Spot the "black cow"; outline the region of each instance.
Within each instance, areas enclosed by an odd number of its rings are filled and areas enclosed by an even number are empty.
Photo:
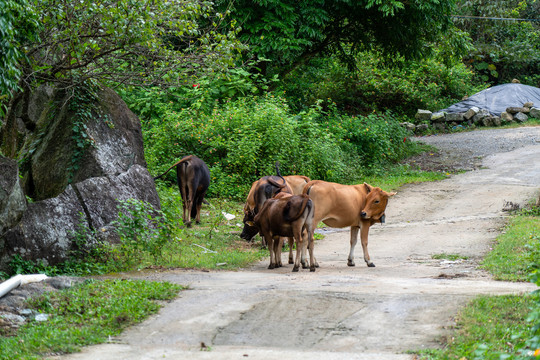
[[[188,155],[183,158],[173,165],[166,171],[162,174],[154,178],[154,180],[162,177],[176,166],[177,176],[177,181],[183,202],[183,221],[186,226],[191,226],[191,219],[195,218],[196,224],[200,223],[200,209],[210,182],[210,172],[204,161],[194,155]]]

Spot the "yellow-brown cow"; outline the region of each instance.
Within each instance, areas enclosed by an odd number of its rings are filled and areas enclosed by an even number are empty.
[[[315,211],[314,220],[315,226],[321,221],[330,227],[341,228],[350,226],[350,251],[347,264],[354,267],[354,251],[357,241],[359,230],[364,255],[364,259],[368,267],[375,267],[368,253],[368,235],[370,226],[376,223],[385,223],[385,211],[389,198],[396,193],[388,193],[377,187],[365,183],[356,185],[344,185],[336,183],[315,180],[308,183],[304,188],[304,193],[310,196],[314,203]]]

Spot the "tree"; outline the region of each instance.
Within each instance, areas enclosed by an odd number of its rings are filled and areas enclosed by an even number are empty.
[[[484,81],[488,81],[494,84],[508,82],[515,78],[531,85],[540,86],[540,78],[538,74],[540,69],[540,2],[533,0],[498,0],[489,2],[478,0],[458,1],[459,15],[463,15],[468,17],[454,19],[458,28],[469,33],[472,39],[473,46],[464,58],[465,62],[471,65]],[[527,19],[530,21],[521,21],[517,19]]]
[[[110,84],[122,84],[168,86],[181,84],[195,74],[215,71],[220,68],[232,65],[241,47],[235,39],[235,29],[229,26],[227,32],[220,32],[216,29],[224,20],[225,14],[213,14],[211,2],[192,0],[106,0],[97,2],[89,0],[70,1],[56,0],[29,0],[39,23],[38,38],[30,38],[20,44],[18,50],[26,55],[26,65],[19,58],[19,70],[24,87],[28,87],[38,82],[51,82],[59,84],[71,84],[91,79]],[[200,19],[204,19],[205,27],[200,26]]]
[[[21,48],[21,43],[30,41],[34,39],[34,33],[37,26],[35,15],[26,0],[0,0],[0,105],[6,104],[10,93],[18,89],[18,83],[22,74],[22,69],[18,66],[24,57],[24,52]],[[4,106],[0,106],[0,116],[4,110]]]
[[[454,0],[412,0],[408,1],[386,0],[335,0],[331,1],[319,0],[234,0],[231,7],[229,0],[217,0],[221,9],[230,8],[231,16],[238,21],[240,28],[239,39],[250,45],[250,56],[260,60],[270,60],[270,71],[262,65],[262,73],[277,73],[284,76],[304,62],[322,53],[332,53],[337,55],[349,65],[354,66],[354,55],[356,51],[376,49],[390,57],[394,54],[400,54],[409,58],[423,56],[429,50],[425,45],[434,41],[451,26],[450,15],[454,7]]]

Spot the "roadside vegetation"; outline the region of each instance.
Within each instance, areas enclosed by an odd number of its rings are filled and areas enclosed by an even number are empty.
[[[519,359],[538,359],[540,355],[540,289],[533,293],[524,295],[488,296],[480,296],[472,301],[460,311],[456,318],[456,324],[448,336],[441,340],[442,350],[424,350],[419,353],[421,359],[439,360],[453,359],[486,360]],[[494,243],[493,249],[482,262],[482,267],[489,271],[496,279],[508,281],[531,281],[540,287],[540,208],[534,206],[521,210],[513,216],[504,230]],[[448,258],[459,258],[458,254]]]
[[[6,336],[0,333],[0,360],[23,359],[41,359],[47,356],[80,351],[81,347],[109,341],[127,327],[140,322],[148,316],[157,312],[162,305],[157,301],[165,301],[174,299],[182,287],[174,284],[131,280],[104,280],[100,281],[88,280],[83,283],[63,291],[43,294],[30,300],[28,306],[35,314],[44,317],[45,321],[34,320],[21,327],[14,336]]]
[[[409,157],[430,149],[410,140],[411,135],[399,123],[406,121],[417,123],[413,116],[418,108],[441,109],[487,87],[517,79],[527,85],[540,86],[540,28],[533,22],[478,22],[446,16],[455,13],[474,16],[539,18],[538,1],[424,1],[322,1],[300,2],[293,0],[200,2],[196,1],[137,1],[96,2],[88,0],[59,4],[51,0],[0,0],[3,40],[0,44],[0,116],[5,117],[32,88],[45,83],[70,89],[88,83],[113,87],[141,120],[148,168],[155,176],[189,153],[204,159],[211,171],[211,184],[200,227],[184,228],[181,219],[181,202],[173,172],[157,184],[162,206],[159,212],[143,202],[124,201],[118,205],[117,244],[102,243],[97,234],[82,225],[73,236],[76,246],[67,262],[54,266],[29,262],[15,255],[3,279],[17,273],[45,273],[49,275],[89,276],[152,268],[240,269],[267,255],[258,242],[247,243],[239,238],[243,203],[252,182],[262,176],[274,174],[277,160],[283,175],[299,174],[319,179],[350,184],[364,182],[392,191],[407,183],[440,180],[449,174],[421,171],[401,163]],[[50,314],[55,327],[32,322],[13,337],[0,337],[0,357],[19,353],[21,358],[39,358],[42,354],[74,351],[81,345],[107,340],[89,332],[72,317],[94,314],[98,320],[108,318],[114,323],[87,323],[95,332],[112,336],[156,309],[152,299],[171,299],[181,288],[172,285],[125,281],[91,281],[66,292],[48,294],[31,302],[37,311]],[[430,358],[504,358],[500,351],[519,358],[521,349],[540,348],[540,303],[533,296],[478,299],[459,316],[460,335],[448,341],[447,349],[424,354]],[[483,266],[501,279],[539,282],[538,212],[517,215]],[[498,323],[498,317],[508,320],[500,329],[510,329],[503,335],[498,331],[484,338],[476,335],[461,341],[462,335],[487,334],[486,325]],[[42,348],[41,338],[55,338],[52,348]],[[93,303],[100,300],[125,300],[134,304]],[[531,322],[523,321],[532,305]],[[454,259],[456,254],[440,254],[441,258]],[[116,294],[114,299],[100,294]],[[116,306],[126,310],[116,314]]]

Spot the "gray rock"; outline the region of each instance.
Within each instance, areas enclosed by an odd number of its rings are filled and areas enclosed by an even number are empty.
[[[25,322],[26,320],[23,316],[12,314],[0,314],[0,317],[6,321],[10,323],[17,324],[21,324]]]
[[[524,113],[524,114],[529,112],[529,108],[523,107],[508,107],[506,110],[506,112],[513,114],[520,113],[518,112]]]
[[[433,113],[430,120],[433,122],[437,122],[446,120],[445,119],[445,115],[447,115],[443,112],[435,112],[437,113]]]
[[[464,121],[464,114],[462,113],[448,113],[445,118],[446,122],[460,122]]]
[[[489,117],[492,115],[485,109],[481,109],[477,114],[473,116],[473,123],[476,124],[482,123],[482,120],[487,117]]]
[[[71,112],[61,111],[49,122],[47,133],[38,140],[35,151],[31,158],[31,166],[30,171],[25,178],[26,188],[32,183],[32,197],[37,200],[41,200],[57,196],[65,189],[70,182],[75,183],[93,177],[99,177],[107,175],[116,175],[127,171],[132,165],[137,164],[146,167],[143,150],[141,125],[137,117],[128,109],[126,104],[111,89],[105,89],[99,93],[100,102],[98,107],[103,117],[95,117],[86,123],[86,135],[93,140],[95,145],[87,147],[83,154],[77,155],[78,150],[73,141],[73,124],[76,120]],[[72,162],[77,159],[77,168],[73,169]],[[50,113],[51,109],[42,111]]]
[[[97,231],[101,229],[111,229],[118,212],[117,201],[133,198],[150,203],[154,208],[159,209],[160,205],[153,178],[147,171],[143,148],[142,133],[140,122],[118,95],[109,89],[102,90],[95,108],[96,116],[85,123],[85,134],[95,142],[75,157],[76,147],[73,141],[73,124],[77,120],[64,104],[67,94],[43,86],[34,94],[22,99],[7,117],[6,124],[22,124],[18,131],[4,131],[5,125],[0,130],[0,139],[8,142],[0,144],[3,153],[20,154],[24,157],[24,166],[19,169],[23,176],[22,184],[18,184],[17,163],[12,160],[0,161],[0,170],[9,167],[10,171],[4,171],[0,178],[0,270],[5,269],[10,258],[15,254],[21,255],[23,259],[53,265],[66,260],[72,250],[76,232],[80,231],[81,225],[92,232],[101,234],[99,240],[116,241],[114,231]],[[34,200],[26,208],[26,196]],[[78,159],[76,168],[71,167],[74,159]],[[53,112],[53,103],[60,107]]]
[[[528,120],[528,116],[525,114],[521,112],[519,112],[514,115],[514,119],[519,122],[526,122]]]
[[[53,265],[65,260],[73,239],[78,224],[82,221],[86,223],[86,219],[80,215],[85,213],[78,199],[76,194],[71,185],[57,197],[29,204],[27,210],[18,224],[6,232],[3,236],[5,243],[4,248],[0,250],[0,264],[5,264],[13,254],[19,254],[26,260],[41,261],[45,264]]]
[[[527,102],[523,104],[523,107],[528,108],[532,108],[534,105],[534,103],[532,102]]]
[[[0,156],[0,235],[10,228],[16,225],[20,220],[27,207],[27,202],[24,194],[19,182],[19,175],[17,163],[16,161]]]
[[[408,122],[403,122],[399,124],[401,125],[400,126],[404,127],[406,130],[411,132],[415,130],[416,127],[415,124]]]
[[[416,125],[415,132],[419,132],[420,133],[424,131],[428,130],[429,127],[428,124],[418,124],[420,125]]]
[[[530,109],[529,115],[530,117],[540,119],[540,108],[538,108],[534,107]]]
[[[466,120],[468,120],[470,119],[480,111],[481,110],[477,107],[472,107],[463,115]]]
[[[502,114],[501,112],[501,120],[504,122],[512,122],[514,120],[513,115],[507,112],[503,112]]]
[[[428,121],[430,120],[432,116],[432,112],[428,110],[426,110],[418,109],[417,114],[416,112],[415,118],[420,121]]]

